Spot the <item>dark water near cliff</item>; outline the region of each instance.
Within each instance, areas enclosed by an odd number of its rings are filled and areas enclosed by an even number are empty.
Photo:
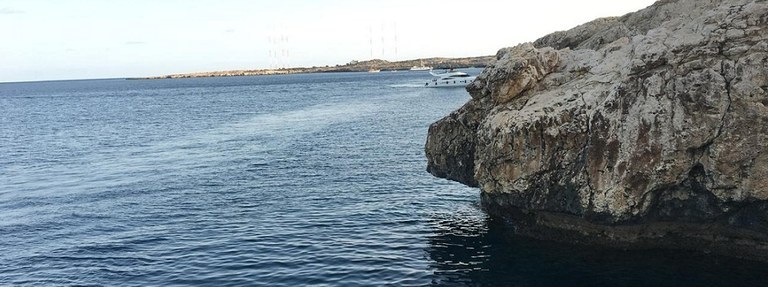
[[[108,286],[199,285],[295,286],[318,285],[402,286],[411,285],[529,286],[556,285],[654,286],[767,285],[768,267],[762,264],[682,252],[623,252],[539,242],[509,236],[509,228],[489,218],[478,208],[479,192],[426,174],[423,146],[428,125],[463,104],[469,97],[462,89],[440,90],[419,87],[427,73],[385,73],[375,74],[360,73],[139,81],[111,80],[0,84],[0,285],[104,285]]]

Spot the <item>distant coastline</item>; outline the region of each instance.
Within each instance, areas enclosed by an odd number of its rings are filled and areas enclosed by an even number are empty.
[[[492,54],[491,56],[468,57],[462,58],[427,58],[393,62],[377,59],[365,61],[352,61],[344,65],[326,66],[322,66],[270,69],[238,70],[203,72],[174,74],[159,76],[142,77],[126,78],[130,80],[149,79],[201,78],[199,77],[222,77],[243,76],[266,75],[288,74],[311,73],[352,72],[365,72],[374,69],[384,71],[408,70],[412,67],[417,66],[428,66],[436,69],[459,68],[484,67],[496,59]]]

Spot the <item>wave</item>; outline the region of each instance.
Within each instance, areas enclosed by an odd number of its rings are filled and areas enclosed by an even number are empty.
[[[402,84],[396,84],[388,85],[388,87],[395,88],[420,88],[424,87],[424,84],[422,83],[404,83]]]

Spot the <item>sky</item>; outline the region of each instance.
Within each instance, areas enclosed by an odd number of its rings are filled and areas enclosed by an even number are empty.
[[[477,0],[468,1],[432,0],[196,0],[0,0],[0,82],[155,76],[176,73],[345,64],[353,60],[383,59],[391,61],[433,57],[461,57],[493,55],[498,49],[534,40],[551,32],[568,29],[599,17],[618,16],[650,6],[654,0],[547,0],[525,1]]]

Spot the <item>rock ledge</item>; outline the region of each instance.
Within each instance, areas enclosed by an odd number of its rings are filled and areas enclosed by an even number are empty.
[[[494,61],[467,89],[473,98],[461,108],[431,126],[425,147],[430,174],[481,188],[484,206],[491,214],[511,219],[522,233],[549,239],[598,243],[628,247],[667,247],[703,250],[768,261],[768,51],[768,0],[662,0],[643,10],[620,17],[599,19],[567,31],[553,33],[533,42],[499,50]]]

